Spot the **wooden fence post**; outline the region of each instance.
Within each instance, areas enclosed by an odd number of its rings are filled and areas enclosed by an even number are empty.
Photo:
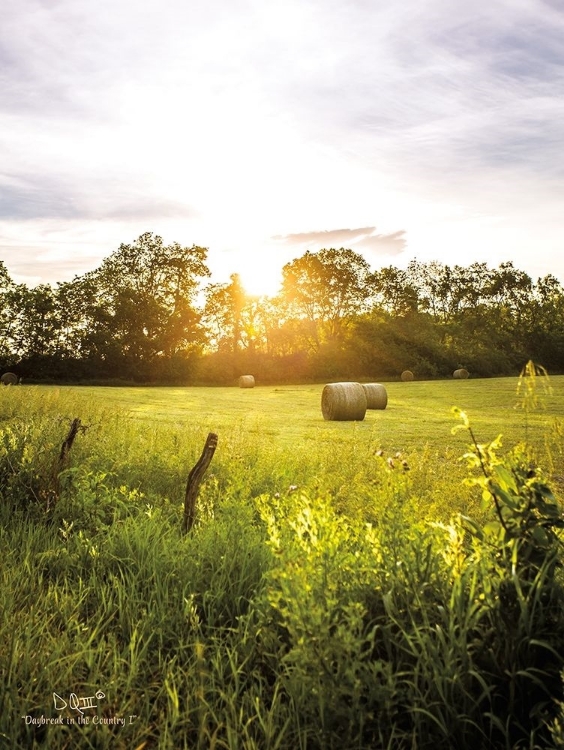
[[[62,444],[57,464],[55,470],[54,504],[58,501],[60,490],[60,483],[59,474],[65,469],[68,464],[69,453],[72,447],[79,430],[82,427],[80,418],[75,418],[72,422],[67,436]]]
[[[218,441],[218,436],[214,433],[209,433],[206,440],[203,451],[199,459],[190,472],[187,482],[185,497],[183,523],[182,530],[184,534],[188,532],[194,524],[196,517],[196,501],[199,488],[204,475],[212,459],[216,449]]]

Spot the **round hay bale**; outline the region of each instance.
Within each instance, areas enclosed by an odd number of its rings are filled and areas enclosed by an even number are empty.
[[[321,406],[323,418],[330,421],[360,421],[364,420],[367,407],[367,400],[363,386],[359,383],[355,382],[340,382],[325,385],[322,393]]]
[[[255,382],[254,376],[250,375],[244,375],[239,377],[239,388],[254,388]]]
[[[467,379],[469,376],[469,372],[464,368],[458,368],[460,369],[456,369],[453,373],[453,378],[456,379]]]
[[[0,377],[0,381],[5,385],[14,385],[18,383],[18,376],[11,372],[7,372]]]
[[[377,409],[382,410],[386,408],[388,399],[387,392],[383,385],[376,383],[369,383],[367,384],[362,384],[367,400],[367,409]]]
[[[409,382],[414,380],[414,374],[412,371],[408,370],[404,370],[401,374],[401,380],[404,382]]]

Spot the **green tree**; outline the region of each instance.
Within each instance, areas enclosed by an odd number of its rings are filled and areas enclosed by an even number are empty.
[[[376,307],[394,316],[399,316],[403,317],[417,312],[419,308],[419,290],[407,272],[391,266],[387,266],[373,273],[371,279]]]
[[[24,284],[15,285],[7,292],[6,297],[10,320],[9,339],[12,352],[20,359],[24,360],[54,355],[57,351],[60,335],[60,324],[53,290],[50,285],[42,284],[30,289]]]
[[[63,358],[86,359],[88,354],[93,353],[87,347],[86,342],[91,340],[96,327],[94,312],[102,310],[101,302],[98,292],[98,288],[94,274],[90,272],[80,276],[76,276],[72,281],[59,283],[55,291],[56,303],[60,321],[61,336],[60,349]],[[107,326],[111,322],[107,316]]]
[[[0,361],[3,366],[7,365],[13,358],[11,342],[11,332],[13,325],[12,312],[10,304],[10,295],[15,285],[9,274],[4,262],[0,260]]]
[[[286,309],[287,318],[296,318],[304,323],[302,334],[305,341],[314,351],[326,340],[342,337],[347,321],[364,310],[372,293],[370,267],[362,256],[349,249],[342,248],[338,249],[331,248],[312,253],[308,251],[301,257],[285,265],[282,272],[283,276],[281,296]]]
[[[219,349],[226,349],[234,354],[241,348],[248,344],[248,332],[246,328],[244,311],[250,300],[243,288],[238,274],[232,274],[229,283],[221,283],[211,284],[206,287],[205,294],[204,319],[212,345]]]
[[[533,288],[531,297],[525,311],[526,323],[526,349],[530,358],[542,364],[550,370],[564,370],[564,291],[559,281],[551,274],[539,279]]]
[[[474,312],[488,302],[491,294],[493,273],[485,263],[474,263],[467,267],[457,265],[453,267],[434,261],[423,263],[413,260],[408,265],[406,272],[406,280],[416,290],[419,303],[419,309],[430,313],[439,321],[446,323],[461,319],[468,311]]]
[[[206,264],[207,250],[198,246],[184,247],[177,243],[164,245],[162,238],[151,233],[144,233],[131,245],[121,244],[119,249],[103,261],[99,268],[60,288],[61,300],[65,294],[75,302],[81,297],[83,301],[82,311],[73,304],[74,314],[65,324],[74,338],[78,337],[81,356],[102,364],[106,374],[125,374],[131,377],[150,378],[158,369],[159,361],[188,356],[205,339],[195,301],[201,278],[210,275]]]

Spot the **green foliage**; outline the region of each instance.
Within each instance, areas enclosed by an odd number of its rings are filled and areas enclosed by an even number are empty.
[[[517,402],[520,407],[528,412],[541,406],[545,406],[544,397],[551,395],[552,391],[548,374],[545,368],[529,360],[522,370],[520,374],[517,386],[517,395],[521,399]],[[541,387],[543,395],[538,394]]]
[[[246,295],[236,272],[228,283],[212,283],[202,290],[201,283],[208,274],[205,247],[165,244],[160,236],[147,232],[130,244],[123,244],[92,271],[52,287],[44,284],[32,289],[13,282],[3,264],[0,268],[0,364],[26,379],[56,382],[114,381],[227,384],[246,371],[263,383],[318,381],[325,379],[396,378],[403,369],[412,369],[419,379],[449,376],[461,362],[474,376],[515,375],[531,357],[553,372],[564,372],[564,295],[560,282],[551,275],[534,281],[508,261],[493,269],[481,262],[465,267],[413,260],[404,271],[391,266],[372,271],[363,256],[346,247],[307,252],[283,266],[280,293],[272,298]]]
[[[71,390],[22,388],[0,394],[0,549],[0,745],[13,748],[140,747],[239,750],[419,749],[562,747],[564,601],[562,585],[562,505],[529,447],[503,452],[499,440],[482,445],[462,412],[462,431],[474,441],[463,467],[452,445],[439,455],[426,445],[398,454],[385,448],[371,426],[321,426],[314,436],[292,434],[290,447],[276,447],[270,437],[271,422],[224,422],[216,455],[202,486],[197,523],[189,535],[181,535],[182,495],[187,471],[199,453],[208,425],[195,418],[190,426],[178,414],[161,426],[141,394],[150,420],[131,419],[122,411],[97,409]],[[99,716],[138,716],[127,725],[41,726],[26,723],[20,717],[56,716],[52,693],[92,695],[104,691]],[[77,437],[66,469],[53,475],[61,442],[80,404],[88,430]],[[417,392],[411,405],[415,422],[422,421]],[[54,505],[41,494],[51,487],[58,495]],[[395,428],[410,410],[402,402]],[[319,398],[305,391],[291,398]]]
[[[497,456],[501,443],[500,437],[488,444],[477,443],[466,415],[459,411],[463,429],[469,430],[475,449],[466,455],[471,469],[478,469],[482,475],[468,480],[481,489],[483,505],[489,510],[489,519],[482,525],[465,518],[467,527],[478,544],[475,553],[480,567],[485,566],[482,598],[485,610],[482,627],[488,635],[481,647],[479,660],[492,683],[497,684],[497,696],[495,704],[503,702],[511,716],[520,717],[536,713],[542,715],[561,691],[559,674],[564,662],[564,602],[561,582],[563,513],[541,470],[532,463],[530,451],[520,445],[502,460]],[[484,549],[493,550],[494,554],[484,555]],[[517,721],[517,731],[524,731]]]
[[[290,504],[273,503],[266,498],[259,499],[259,510],[269,532],[269,544],[273,557],[272,567],[266,577],[264,624],[260,629],[262,648],[273,672],[277,673],[285,692],[298,713],[307,738],[313,747],[356,746],[367,731],[366,724],[374,725],[376,713],[383,725],[389,718],[386,705],[390,698],[389,689],[393,681],[390,664],[373,661],[368,657],[373,646],[374,630],[366,627],[367,609],[365,600],[374,580],[374,566],[382,563],[382,553],[375,532],[358,524],[351,524],[336,515],[329,499],[300,495]]]
[[[507,597],[504,541],[477,536],[470,550],[460,523],[414,526],[402,521],[394,502],[378,528],[353,522],[336,514],[330,499],[300,495],[282,506],[262,497],[258,507],[268,529],[273,562],[267,577],[259,642],[274,676],[279,679],[307,731],[308,747],[411,747],[414,739],[419,747],[503,747],[526,741],[526,746],[547,742],[546,720],[554,711],[553,698],[562,693],[558,675],[562,663],[564,614],[560,585],[544,571],[524,596],[530,570],[525,565],[512,573],[512,580],[528,602],[517,625]]]
[[[23,510],[33,511],[32,505],[38,504],[43,512],[52,507],[56,499],[56,472],[52,436],[45,429],[45,424],[17,423],[0,428],[0,491],[3,503],[9,505],[12,511]]]
[[[363,310],[371,294],[369,266],[362,256],[349,249],[342,248],[338,249],[331,248],[312,253],[308,251],[301,257],[285,265],[282,272],[282,301],[292,317],[305,320],[311,324],[310,333],[305,342],[308,348],[315,351],[324,340],[339,337],[347,318]]]
[[[556,715],[549,725],[553,747],[557,750],[562,750],[564,747],[564,701],[558,700],[556,703],[558,710]],[[564,683],[564,672],[562,672],[561,677]]]

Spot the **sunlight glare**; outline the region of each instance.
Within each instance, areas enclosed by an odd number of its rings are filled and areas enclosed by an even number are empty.
[[[281,268],[277,265],[271,265],[264,262],[264,260],[256,260],[254,263],[246,260],[241,263],[239,271],[241,282],[247,294],[254,296],[264,296],[273,297],[279,292],[281,283]]]

